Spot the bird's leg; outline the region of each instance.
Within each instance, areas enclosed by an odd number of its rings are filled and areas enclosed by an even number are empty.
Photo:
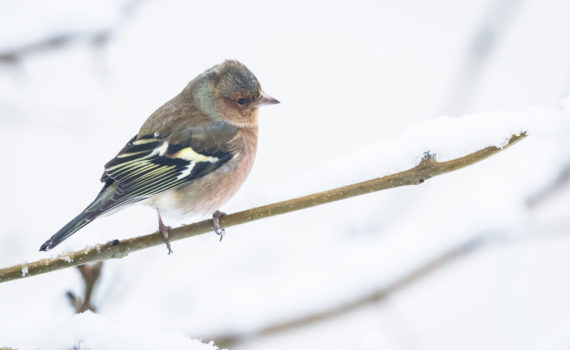
[[[173,252],[171,248],[170,243],[168,237],[168,232],[171,228],[171,227],[164,225],[164,224],[161,217],[159,211],[158,213],[159,227],[159,231],[161,232],[163,239],[167,247],[169,256]]]
[[[215,233],[220,236],[220,242],[221,242],[225,234],[225,229],[220,226],[219,222],[219,218],[225,215],[226,215],[226,213],[216,210],[213,214],[212,218],[213,228]]]

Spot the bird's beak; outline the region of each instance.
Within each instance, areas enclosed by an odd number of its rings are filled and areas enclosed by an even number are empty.
[[[270,96],[264,92],[263,93],[262,91],[261,96],[257,102],[255,104],[256,107],[267,105],[277,104],[281,103],[278,100]]]

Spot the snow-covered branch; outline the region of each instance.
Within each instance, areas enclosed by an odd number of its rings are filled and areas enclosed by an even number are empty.
[[[418,164],[411,169],[385,176],[325,191],[270,204],[242,211],[224,216],[220,221],[223,227],[228,227],[276,215],[290,212],[352,197],[386,189],[409,185],[417,185],[432,177],[450,172],[471,165],[503,150],[525,137],[527,133],[523,132],[511,136],[503,147],[490,146],[457,158],[442,162],[437,161],[432,154],[426,153]],[[75,266],[90,262],[123,257],[132,252],[153,246],[163,244],[162,236],[158,232],[124,240],[116,240],[67,254],[0,269],[0,282],[4,282]],[[172,229],[169,234],[170,240],[173,241],[212,231],[211,220],[206,220]]]

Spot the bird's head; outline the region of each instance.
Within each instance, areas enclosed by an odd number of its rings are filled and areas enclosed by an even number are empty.
[[[263,92],[259,83],[255,76],[246,66],[235,60],[228,60],[204,72],[199,78],[206,84],[199,84],[207,91],[202,91],[201,95],[208,95],[201,99],[204,109],[211,111],[226,121],[239,127],[256,126],[257,124],[258,107],[265,105],[275,104],[279,103],[279,101]]]

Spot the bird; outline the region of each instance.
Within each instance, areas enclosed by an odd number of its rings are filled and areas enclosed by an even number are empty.
[[[220,206],[233,196],[247,177],[253,165],[257,148],[259,107],[281,103],[263,91],[255,75],[243,64],[235,60],[227,60],[205,71],[190,81],[180,93],[160,107],[149,116],[135,136],[131,138],[115,157],[105,164],[101,180],[103,187],[91,204],[40,246],[40,251],[50,250],[100,216],[112,213],[135,203],[141,203],[153,207],[158,215],[158,227],[170,255],[172,251],[168,236],[169,226],[164,224],[162,217],[168,215],[180,217],[211,214],[213,230],[222,238],[225,231],[220,227],[219,218],[226,214],[219,210]]]

